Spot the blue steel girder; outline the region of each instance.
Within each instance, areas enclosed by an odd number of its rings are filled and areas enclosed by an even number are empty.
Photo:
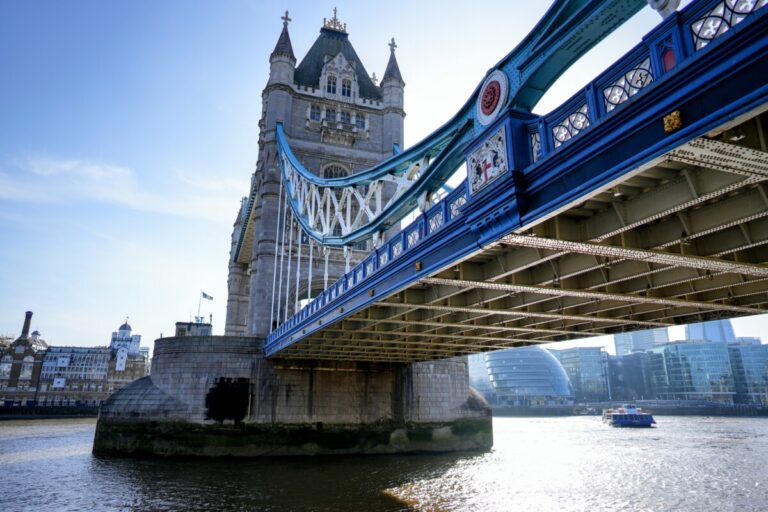
[[[462,163],[466,146],[485,128],[478,121],[475,107],[482,84],[482,80],[467,101],[449,121],[423,140],[405,151],[396,150],[392,157],[373,167],[342,178],[323,178],[302,166],[291,150],[282,128],[278,123],[276,137],[278,144],[284,183],[288,183],[286,166],[290,166],[291,173],[302,182],[302,187],[310,187],[321,195],[327,190],[338,195],[345,189],[368,186],[386,176],[401,176],[426,156],[436,157],[408,190],[367,223],[339,236],[321,230],[307,217],[306,208],[294,192],[288,199],[295,217],[309,236],[325,246],[340,246],[349,245],[371,238],[375,233],[384,231],[398,222],[417,206],[420,201],[439,190]],[[491,68],[486,76],[497,70],[505,74],[509,82],[509,91],[502,108],[529,112],[557,78],[581,56],[645,5],[645,0],[556,0],[541,20],[520,44]]]
[[[389,241],[268,337],[265,351],[268,356],[291,357],[315,335],[349,317],[367,311],[398,292],[423,282],[463,261],[493,249],[509,233],[520,233],[609,187],[614,186],[693,139],[768,109],[768,9],[759,10],[722,31],[701,46],[702,27],[721,2],[702,0],[669,18],[646,37],[646,46],[657,66],[668,41],[677,53],[674,66],[656,74],[652,83],[612,110],[605,108],[596,110],[590,128],[558,148],[544,151],[540,159],[496,182],[474,198],[459,187],[414,224]],[[612,80],[628,70],[641,56],[636,49],[587,87],[586,92],[608,90]],[[504,124],[513,135],[512,146],[520,144],[528,118],[510,110],[487,129],[480,139]],[[722,310],[726,315],[756,313],[765,309],[719,303],[692,305],[690,315],[698,314],[697,306],[709,311]],[[492,337],[470,350],[472,343],[458,344],[453,352],[440,349],[439,357],[495,348]],[[550,128],[576,103],[573,99],[538,123],[541,133]],[[664,122],[672,112],[680,123],[671,125],[666,131]],[[428,352],[415,352],[409,360],[429,359]],[[742,184],[757,183],[766,178],[758,173]],[[658,304],[677,304],[674,299],[657,298]],[[348,359],[362,357],[350,349]],[[634,323],[631,317],[615,320]]]

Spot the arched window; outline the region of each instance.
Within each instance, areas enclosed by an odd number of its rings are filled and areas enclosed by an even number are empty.
[[[312,105],[310,108],[310,119],[314,121],[319,121],[321,118],[321,111],[320,107],[316,105]]]
[[[4,355],[0,361],[0,379],[8,379],[10,376],[12,361],[12,357],[9,355]]]
[[[341,111],[340,114],[340,121],[343,123],[350,124],[351,122],[351,116],[350,112],[346,111]]]
[[[347,97],[351,97],[351,92],[352,84],[351,80],[347,79],[343,79],[342,82],[341,93],[342,91],[342,96]]]
[[[337,86],[337,80],[336,76],[332,75],[327,76],[327,85],[326,89],[327,93],[334,94],[336,94]]]
[[[365,129],[365,118],[363,114],[357,113],[355,116],[355,123],[358,129]]]
[[[330,108],[326,108],[325,117],[326,121],[335,123],[336,121],[336,113],[335,109]]]
[[[31,379],[34,362],[34,356],[28,355],[22,360],[22,364],[21,371],[19,378],[21,380],[27,380]]]
[[[328,164],[323,170],[323,178],[329,179],[332,178],[339,178],[348,176],[348,171],[343,167],[337,164]]]

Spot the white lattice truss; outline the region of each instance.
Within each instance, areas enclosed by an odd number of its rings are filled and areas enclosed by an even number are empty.
[[[285,182],[284,185],[296,214],[304,221],[311,234],[325,238],[338,234],[337,226],[342,236],[348,235],[367,226],[379,218],[401,197],[410,189],[429,165],[429,157],[424,157],[410,165],[405,172],[387,174],[366,184],[346,185],[319,185],[304,178],[295,168],[286,154],[281,154]]]

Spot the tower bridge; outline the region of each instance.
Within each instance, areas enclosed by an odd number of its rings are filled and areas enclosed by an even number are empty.
[[[380,86],[371,79],[349,41],[346,25],[334,14],[297,67],[288,31],[289,15],[270,59],[270,78],[264,93],[259,160],[232,234],[226,337],[158,340],[151,376],[113,396],[102,409],[93,450],[103,453],[250,455],[293,453],[385,453],[487,448],[492,443],[488,408],[469,387],[463,354],[765,312],[768,301],[768,165],[765,120],[768,97],[768,0],[695,0],[678,13],[666,1],[662,22],[631,50],[554,111],[538,116],[530,110],[558,76],[596,43],[647,4],[639,0],[558,0],[517,48],[492,67],[460,110],[435,132],[411,148],[403,149],[403,80],[391,41],[389,61]],[[467,178],[452,190],[446,183],[464,165]],[[401,229],[401,219],[416,209],[415,220]],[[232,404],[210,403],[229,392]]]
[[[763,130],[767,83],[758,78],[765,69],[765,42],[758,2],[699,2],[661,24],[636,47],[551,114],[536,117],[517,106],[518,93],[498,71],[492,72],[456,118],[426,140],[440,148],[430,165],[393,197],[407,207],[372,210],[358,189],[363,182],[371,191],[376,179],[398,177],[423,161],[431,146],[423,143],[367,171],[343,180],[313,179],[297,162],[279,126],[278,133],[283,182],[291,212],[305,233],[328,246],[371,234],[370,224],[390,226],[436,187],[424,184],[436,176],[439,184],[458,167],[457,153],[466,156],[469,180],[436,204],[421,208],[419,219],[381,244],[341,278],[267,336],[267,357],[415,362],[510,347],[765,312],[768,299],[766,233],[768,161]],[[340,190],[370,221],[361,228],[343,223],[353,208],[323,203],[320,196],[333,197],[329,190]],[[482,119],[490,84],[500,83],[511,99],[493,119]],[[470,162],[485,159],[497,175],[488,179]],[[323,237],[337,216],[347,236]],[[491,151],[502,155],[499,165],[486,160]],[[507,57],[497,69],[515,58]]]

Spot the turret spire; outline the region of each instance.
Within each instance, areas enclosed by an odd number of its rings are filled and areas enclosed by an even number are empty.
[[[383,77],[382,78],[382,85],[388,81],[393,80],[397,81],[404,85],[404,81],[403,81],[395,55],[395,50],[397,46],[393,37],[388,45],[390,49],[390,57]]]
[[[291,20],[289,13],[286,9],[285,15],[281,17],[283,24],[283,28],[276,45],[270,57],[274,57],[280,55],[286,56],[295,61],[296,60],[294,55],[290,38],[288,31],[288,25]]]

